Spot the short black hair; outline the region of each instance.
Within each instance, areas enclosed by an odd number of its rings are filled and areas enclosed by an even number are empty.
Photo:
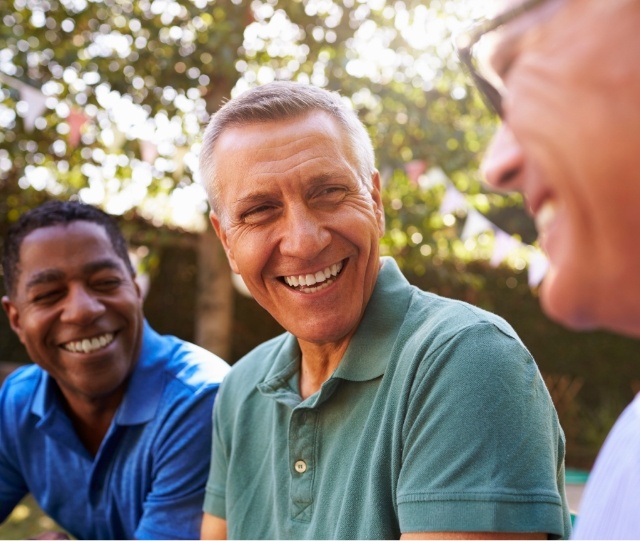
[[[128,252],[128,245],[115,219],[103,211],[93,206],[75,201],[67,201],[51,200],[24,213],[9,229],[4,244],[4,250],[2,260],[5,288],[9,296],[15,295],[15,289],[20,269],[20,250],[23,240],[32,232],[38,229],[59,225],[66,225],[76,221],[83,221],[92,222],[104,227],[115,251],[131,274],[135,277],[135,272],[131,263]]]

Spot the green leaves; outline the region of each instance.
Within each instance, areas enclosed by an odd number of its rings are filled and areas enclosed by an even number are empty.
[[[394,183],[399,183],[406,163],[417,159],[442,168],[454,179],[461,179],[472,193],[480,190],[477,175],[478,151],[485,146],[494,122],[470,90],[453,54],[450,36],[466,19],[469,7],[441,1],[393,3],[379,1],[325,0],[157,0],[125,1],[49,0],[32,4],[23,0],[0,0],[4,23],[0,29],[0,189],[18,185],[61,196],[77,195],[119,214],[151,205],[173,204],[172,191],[191,185],[195,180],[199,137],[208,116],[235,91],[276,78],[298,79],[339,91],[355,107],[373,138],[380,170],[390,171]],[[429,227],[421,233],[426,240],[439,230],[437,226],[403,221],[397,228]],[[36,108],[35,95],[45,107],[30,131],[25,119]],[[421,247],[400,239],[418,237],[408,232],[395,236],[399,251]],[[196,202],[185,214],[200,212],[204,196],[194,191]],[[419,194],[415,196],[417,217],[426,205]],[[177,214],[168,210],[160,213],[163,217]],[[401,214],[401,221],[415,214]]]

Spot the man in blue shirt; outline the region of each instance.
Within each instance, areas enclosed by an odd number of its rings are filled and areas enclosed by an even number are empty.
[[[208,351],[174,337],[157,335],[144,319],[142,297],[128,256],[126,243],[114,221],[102,211],[82,203],[52,201],[24,214],[9,231],[2,259],[7,296],[1,299],[11,325],[34,363],[14,372],[0,389],[0,521],[4,520],[23,496],[31,492],[43,510],[74,537],[88,539],[198,538],[203,494],[207,476],[210,439],[210,412],[220,383],[229,366]]]

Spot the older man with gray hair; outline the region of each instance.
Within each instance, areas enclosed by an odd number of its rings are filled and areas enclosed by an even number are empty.
[[[200,172],[211,202],[211,221],[225,249],[232,270],[241,275],[256,300],[288,331],[260,346],[236,364],[225,381],[215,407],[212,461],[204,506],[203,538],[485,538],[523,538],[568,537],[569,516],[564,493],[564,439],[552,402],[533,359],[504,320],[462,302],[442,298],[410,286],[393,260],[379,255],[379,240],[384,231],[384,214],[371,140],[354,112],[334,93],[303,84],[277,82],[253,89],[229,101],[212,118],[204,136]]]

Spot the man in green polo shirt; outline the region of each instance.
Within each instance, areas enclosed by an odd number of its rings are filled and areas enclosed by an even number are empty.
[[[379,240],[384,230],[384,216],[371,142],[362,124],[337,94],[297,83],[273,83],[250,90],[228,102],[214,115],[204,135],[200,169],[211,204],[211,220],[234,272],[239,273],[255,298],[288,332],[258,347],[232,367],[215,405],[212,462],[204,505],[203,538],[472,538],[537,538],[569,536],[570,520],[564,492],[564,439],[552,402],[531,356],[505,321],[470,305],[429,294],[409,285],[392,259],[379,257]]]

